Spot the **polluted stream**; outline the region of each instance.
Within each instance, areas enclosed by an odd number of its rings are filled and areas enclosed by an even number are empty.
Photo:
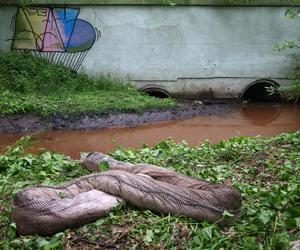
[[[80,152],[85,152],[98,151],[106,153],[115,149],[119,146],[134,148],[141,148],[143,144],[152,146],[161,141],[171,138],[177,142],[185,141],[191,146],[197,145],[206,140],[216,143],[234,136],[273,136],[285,132],[300,130],[300,105],[282,104],[249,104],[247,105],[237,105],[228,111],[222,114],[204,115],[191,118],[152,123],[142,124],[132,127],[119,127],[91,130],[61,130],[33,133],[31,143],[25,148],[29,152],[36,153],[42,150],[56,151],[78,159],[80,156]],[[8,133],[0,133],[0,150],[4,151],[5,147],[12,144],[27,133],[10,134]]]

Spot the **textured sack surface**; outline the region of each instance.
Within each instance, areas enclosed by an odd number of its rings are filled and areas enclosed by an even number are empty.
[[[12,204],[12,220],[16,223],[18,233],[22,235],[38,234],[43,235],[50,235],[70,227],[78,226],[92,221],[104,216],[110,209],[125,201],[121,199],[103,192],[94,189],[73,195],[73,194],[62,189],[55,189],[43,187],[36,187],[22,190],[18,193]],[[63,198],[64,194],[68,196]]]
[[[109,171],[84,176],[54,187],[35,187],[23,189],[17,193],[12,205],[12,218],[17,226],[18,234],[52,234],[66,228],[81,225],[98,218],[102,216],[113,207],[126,201],[139,207],[163,213],[180,214],[193,217],[198,220],[206,220],[212,222],[222,221],[222,215],[225,210],[234,215],[231,221],[239,217],[241,212],[241,195],[235,188],[221,184],[215,184],[207,181],[195,179],[170,170],[147,164],[134,164],[117,161],[106,155],[99,153],[93,153],[84,157],[80,163],[92,171],[98,170],[99,162],[109,162]]]

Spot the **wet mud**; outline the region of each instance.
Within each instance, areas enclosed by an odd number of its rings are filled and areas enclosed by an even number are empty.
[[[205,116],[221,114],[225,114],[232,110],[236,104],[225,104],[205,105],[196,102],[192,103],[183,103],[176,107],[168,109],[154,109],[141,113],[128,113],[112,111],[101,115],[87,114],[72,116],[61,114],[56,114],[52,115],[46,119],[33,115],[13,115],[5,117],[0,117],[0,133],[11,133],[32,132],[44,130],[44,131],[62,129],[87,130],[101,128],[106,128],[116,126],[134,126],[139,124],[155,122],[178,119],[188,118],[201,115]]]
[[[184,140],[191,146],[207,140],[215,143],[233,136],[270,136],[285,132],[300,130],[300,106],[283,104],[279,105],[238,105],[218,106],[212,105],[208,108],[216,110],[195,117],[143,124],[130,127],[126,126],[121,127],[105,128],[93,130],[69,130],[69,129],[36,133],[32,134],[32,143],[28,146],[27,150],[34,153],[38,152],[43,148],[60,152],[75,158],[79,158],[80,152],[85,152],[96,151],[107,152],[115,149],[120,145],[127,147],[138,148],[142,147],[143,143],[152,146],[161,141],[171,137],[177,142]],[[5,133],[0,133],[0,149],[13,143],[26,133],[15,134]]]

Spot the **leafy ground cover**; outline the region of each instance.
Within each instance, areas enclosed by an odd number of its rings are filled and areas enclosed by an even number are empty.
[[[32,236],[20,237],[16,235],[15,225],[10,221],[10,202],[14,194],[20,189],[26,186],[40,184],[52,185],[87,173],[76,161],[55,152],[41,152],[38,156],[24,153],[23,146],[29,139],[25,138],[14,146],[10,147],[6,153],[0,156],[0,248],[5,249],[21,248],[26,249],[67,249],[76,248],[93,249],[97,248],[104,249],[251,249],[288,249],[291,241],[300,240],[300,131],[269,138],[257,137],[239,137],[213,144],[206,142],[191,148],[185,143],[175,144],[172,140],[164,141],[153,147],[143,146],[140,150],[120,148],[110,154],[117,159],[136,163],[145,162],[171,168],[184,174],[217,182],[223,182],[237,187],[243,195],[243,215],[236,224],[227,227],[205,222],[198,222],[193,219],[181,216],[156,214],[148,210],[143,210],[127,205],[113,210],[105,217],[79,228],[67,230],[49,237]]]
[[[13,53],[8,53],[0,52],[0,115],[35,113],[44,117],[57,112],[67,114],[89,113],[100,114],[112,110],[141,112],[141,111],[152,108],[162,108],[176,106],[175,101],[168,99],[160,99],[142,94],[135,89],[130,83],[125,83],[120,80],[112,78],[108,76],[103,76],[93,79],[82,73],[77,73],[61,65],[54,65],[50,64],[45,60],[35,58],[29,55]]]

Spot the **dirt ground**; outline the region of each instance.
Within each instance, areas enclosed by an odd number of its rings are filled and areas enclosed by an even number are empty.
[[[237,104],[219,104],[207,105],[196,102],[191,102],[187,103],[182,103],[177,107],[169,109],[154,109],[146,111],[142,113],[126,113],[118,111],[111,111],[101,115],[93,114],[80,114],[76,115],[54,114],[45,119],[33,114],[29,114],[13,115],[4,117],[0,117],[0,133],[16,133],[29,131],[30,132],[45,130],[70,129],[78,130],[91,129],[104,128],[116,126],[134,126],[139,124],[146,123],[170,120],[188,118],[200,115],[226,115]]]

